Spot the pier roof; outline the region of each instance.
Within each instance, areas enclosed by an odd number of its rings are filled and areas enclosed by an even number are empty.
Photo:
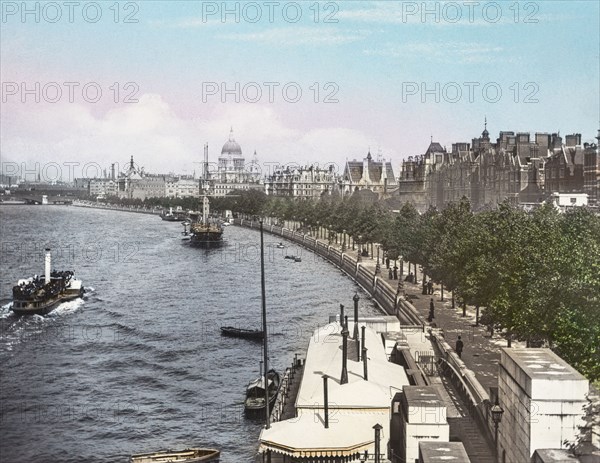
[[[403,386],[410,384],[404,368],[388,361],[381,335],[367,326],[365,332],[367,352],[368,382],[363,378],[363,362],[356,360],[357,343],[354,339],[348,338],[348,358],[347,362],[348,384],[340,384],[342,365],[342,346],[341,325],[336,321],[315,330],[310,340],[305,363],[304,374],[296,402],[296,408],[323,408],[323,374],[329,377],[328,385],[329,401],[338,408],[349,409],[373,409],[388,410],[395,394],[402,390]]]
[[[356,457],[367,449],[370,453],[374,450],[375,431],[373,427],[378,424],[387,430],[390,422],[393,397],[410,383],[403,368],[388,361],[382,335],[371,328],[365,326],[365,343],[367,350],[368,381],[364,379],[363,361],[356,361],[357,341],[348,337],[347,384],[340,384],[342,365],[342,328],[339,322],[335,321],[315,330],[309,342],[303,374],[296,401],[296,417],[271,424],[270,429],[262,429],[259,452],[269,451],[299,458],[328,457],[332,456]],[[328,376],[328,391],[329,427],[325,428],[323,375]]]
[[[300,416],[289,420],[273,423],[269,430],[263,429],[261,433],[259,453],[268,450],[297,458],[306,457],[351,456],[373,448],[374,440],[374,434],[373,425],[378,424],[385,425],[390,419],[389,412],[371,412],[359,413],[347,411],[329,410],[329,428],[324,428],[324,418],[322,410],[306,410],[298,412]]]

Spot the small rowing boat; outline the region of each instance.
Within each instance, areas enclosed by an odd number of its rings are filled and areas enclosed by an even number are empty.
[[[263,330],[253,330],[226,326],[221,328],[221,334],[225,336],[242,338],[262,340],[264,336]]]
[[[220,457],[220,451],[215,449],[197,448],[191,448],[178,451],[169,450],[150,453],[132,455],[130,458],[130,463],[168,463],[172,462],[183,463],[199,463],[218,462]]]

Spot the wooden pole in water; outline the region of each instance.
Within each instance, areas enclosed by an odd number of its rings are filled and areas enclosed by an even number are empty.
[[[264,250],[263,227],[263,223],[261,219],[260,224],[261,261],[261,285],[262,307],[262,318],[263,338],[264,370],[265,403],[265,423],[266,429],[270,429],[269,393],[268,380],[267,375],[268,369],[267,330],[266,311],[265,288],[264,261]]]

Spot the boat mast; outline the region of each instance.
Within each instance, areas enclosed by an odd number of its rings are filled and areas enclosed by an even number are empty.
[[[266,311],[265,288],[264,261],[264,251],[263,228],[263,223],[261,219],[260,223],[261,264],[261,285],[262,307],[262,317],[263,339],[264,369],[265,404],[265,423],[266,429],[270,429],[269,393],[268,380],[267,374],[268,370],[267,330]]]
[[[208,222],[209,212],[209,202],[208,198],[205,194],[203,197],[202,218],[202,223],[206,226]]]

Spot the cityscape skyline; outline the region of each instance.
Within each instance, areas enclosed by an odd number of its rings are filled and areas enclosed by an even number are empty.
[[[248,156],[256,149],[262,162],[303,163],[321,161],[343,165],[346,160],[360,159],[370,151],[396,163],[425,151],[431,136],[442,145],[469,141],[480,133],[486,116],[491,134],[503,131],[582,133],[584,142],[594,142],[600,118],[598,100],[598,5],[593,2],[505,3],[463,3],[369,2],[296,4],[288,1],[272,12],[264,2],[252,11],[247,3],[177,2],[177,9],[160,2],[120,2],[120,9],[104,6],[97,21],[89,5],[71,11],[61,3],[53,10],[32,2],[24,12],[19,2],[2,3],[2,162],[97,162],[107,157],[125,162],[133,154],[148,171],[192,173],[191,160],[202,160],[202,146],[208,143],[214,156],[231,125]],[[94,104],[98,89],[103,95]],[[302,15],[295,23],[294,11]],[[303,92],[295,103],[297,89]]]

